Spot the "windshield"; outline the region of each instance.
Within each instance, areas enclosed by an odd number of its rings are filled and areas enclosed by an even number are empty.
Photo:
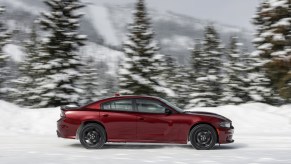
[[[168,101],[163,99],[159,98],[160,100],[175,110],[180,113],[184,113],[185,111],[175,105]]]

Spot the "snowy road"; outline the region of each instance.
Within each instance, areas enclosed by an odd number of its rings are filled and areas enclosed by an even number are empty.
[[[291,163],[291,137],[261,136],[263,137],[236,137],[236,142],[232,144],[226,145],[216,146],[214,150],[206,151],[199,151],[192,148],[191,145],[174,145],[152,144],[106,144],[102,150],[88,150],[83,148],[77,140],[69,140],[59,139],[54,136],[49,136],[43,137],[39,136],[35,137],[24,136],[2,136],[0,139],[0,164],[17,164],[21,163],[34,164],[47,164],[60,163],[64,164],[85,163],[104,163],[108,164],[113,163],[123,164],[152,163],[173,163],[177,164],[188,163],[227,163],[231,164],[238,163],[264,163],[262,164],[275,163]]]

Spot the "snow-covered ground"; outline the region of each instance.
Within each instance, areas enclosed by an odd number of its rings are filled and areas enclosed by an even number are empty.
[[[149,144],[139,144],[135,143],[127,144],[106,144],[102,150],[87,150],[83,148],[77,140],[67,140],[57,138],[55,134],[56,125],[56,121],[59,117],[59,109],[57,108],[32,110],[34,109],[22,109],[12,104],[0,101],[0,164],[14,164],[23,163],[36,164],[40,163],[45,164],[58,163],[67,164],[95,162],[93,163],[117,163],[121,164],[152,163],[175,163],[179,164],[184,163],[225,163],[229,164],[238,163],[260,163],[265,164],[272,163],[290,163],[291,159],[291,106],[274,107],[264,104],[247,104],[236,106],[226,106],[215,108],[197,108],[192,110],[216,112],[232,119],[235,127],[235,143],[226,145],[216,146],[214,150],[206,151],[199,151],[194,149],[189,145]]]

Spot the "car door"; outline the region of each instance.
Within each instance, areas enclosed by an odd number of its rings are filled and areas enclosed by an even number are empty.
[[[100,118],[104,125],[106,129],[108,140],[108,141],[123,142],[128,141],[132,141],[136,140],[137,119],[136,113],[134,111],[133,104],[133,100],[129,99],[123,99],[119,100],[115,100],[107,102],[101,104],[100,117]]]
[[[152,142],[169,142],[177,140],[177,139],[179,132],[179,125],[175,123],[175,114],[166,114],[165,110],[168,108],[162,103],[157,100],[151,99],[136,99],[135,102],[136,107],[138,112],[137,131],[137,138],[139,141]]]

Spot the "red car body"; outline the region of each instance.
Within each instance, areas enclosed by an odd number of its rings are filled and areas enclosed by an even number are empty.
[[[57,133],[59,137],[73,139],[78,138],[80,129],[87,124],[92,123],[101,125],[106,130],[106,142],[135,142],[158,143],[171,143],[186,144],[189,140],[189,133],[194,127],[200,124],[206,124],[214,128],[217,134],[217,143],[221,144],[233,142],[232,138],[234,129],[230,120],[220,115],[204,112],[183,112],[174,106],[162,99],[156,97],[142,96],[119,96],[105,99],[77,108],[62,107],[61,117],[57,122]],[[169,114],[161,113],[154,113],[138,111],[136,103],[139,101],[154,101],[161,104],[171,112]],[[104,104],[119,100],[129,100],[133,102],[132,107],[133,111],[124,111],[105,109]],[[230,122],[230,127],[222,127],[221,122]]]

